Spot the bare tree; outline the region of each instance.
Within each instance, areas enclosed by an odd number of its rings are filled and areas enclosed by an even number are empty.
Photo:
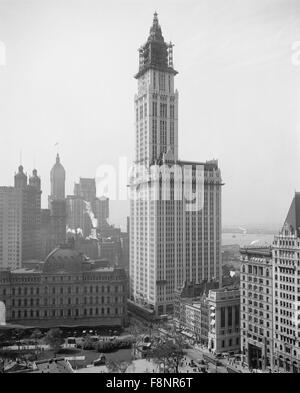
[[[173,340],[168,340],[163,343],[152,350],[149,355],[155,362],[159,364],[163,364],[163,372],[165,373],[167,369],[174,369],[178,374],[179,370],[179,366],[184,356],[183,348],[177,343],[172,341]]]
[[[140,326],[136,325],[131,325],[129,329],[130,333],[133,337],[133,354],[134,360],[136,357],[136,353],[137,349],[139,346],[143,341],[143,339],[145,332]]]

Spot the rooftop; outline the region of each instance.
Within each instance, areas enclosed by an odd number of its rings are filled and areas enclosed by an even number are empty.
[[[288,212],[282,231],[283,230],[287,228],[293,233],[294,232],[299,238],[300,236],[300,192],[295,192],[295,194]]]

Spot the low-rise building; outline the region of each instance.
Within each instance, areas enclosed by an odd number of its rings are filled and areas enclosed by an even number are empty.
[[[233,352],[238,353],[240,350],[240,288],[222,288],[218,289],[210,290],[208,295],[209,313],[208,347],[210,351],[217,354],[224,352]]]
[[[206,346],[208,345],[208,316],[209,308],[207,299],[207,295],[210,288],[214,288],[218,287],[218,282],[212,282],[208,283],[204,282],[200,284],[186,283],[175,292],[174,313],[175,320],[180,329],[181,330],[192,339]]]

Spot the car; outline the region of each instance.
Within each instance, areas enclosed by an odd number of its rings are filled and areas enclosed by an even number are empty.
[[[101,355],[98,359],[94,360],[93,364],[94,366],[98,366],[105,365],[106,363],[106,357],[103,355]]]

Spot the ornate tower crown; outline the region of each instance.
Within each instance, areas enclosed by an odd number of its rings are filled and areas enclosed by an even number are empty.
[[[150,33],[147,42],[139,50],[139,72],[135,76],[137,79],[145,73],[149,68],[156,69],[162,71],[171,73],[175,75],[178,73],[173,67],[173,43],[168,43],[170,44],[165,43],[161,28],[159,24],[157,13],[154,13],[153,23],[150,29]]]

